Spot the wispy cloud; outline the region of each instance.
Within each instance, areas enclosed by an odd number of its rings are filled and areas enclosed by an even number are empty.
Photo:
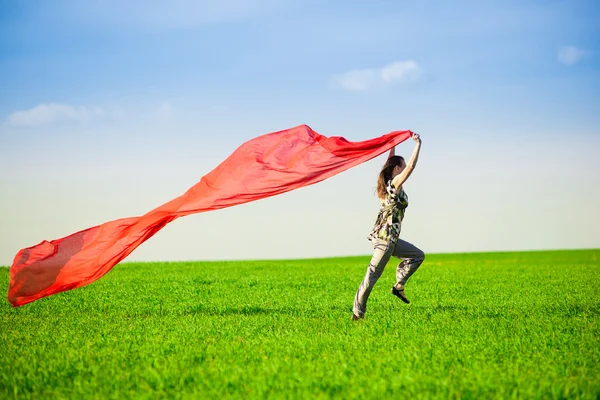
[[[107,117],[107,112],[102,108],[98,107],[72,106],[63,104],[51,103],[41,104],[33,108],[27,110],[17,111],[13,113],[9,116],[9,123],[14,126],[30,127],[34,127],[59,124],[63,124],[84,123],[93,120]]]
[[[162,101],[159,105],[157,111],[159,118],[163,119],[167,119],[171,118],[174,114],[174,108],[171,103],[166,101]]]
[[[333,77],[332,82],[333,87],[348,91],[363,91],[396,83],[413,81],[419,78],[421,74],[421,69],[415,61],[411,60],[405,61],[397,61],[380,68],[351,70]]]
[[[564,46],[558,50],[557,57],[560,62],[566,65],[573,65],[576,63],[589,53],[589,52],[585,50],[579,49],[573,46]]]

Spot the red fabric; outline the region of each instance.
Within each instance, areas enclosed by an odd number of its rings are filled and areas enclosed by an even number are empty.
[[[410,137],[411,131],[397,131],[362,142],[350,142],[341,137],[324,137],[305,125],[260,136],[243,144],[224,161],[181,196],[139,217],[131,217],[113,221],[75,233],[62,239],[42,242],[38,245],[20,250],[15,257],[10,272],[8,299],[14,308],[47,296],[86,285],[102,277],[136,248],[173,220],[186,215],[229,207],[264,198],[316,183],[375,157]]]

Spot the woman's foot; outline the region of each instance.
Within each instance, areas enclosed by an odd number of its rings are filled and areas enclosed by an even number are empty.
[[[393,285],[391,289],[392,294],[393,294],[399,298],[408,305],[410,302],[406,296],[405,297],[404,286],[402,285]]]
[[[354,321],[363,319],[365,317],[361,317],[357,315],[354,313],[352,313],[351,320]]]

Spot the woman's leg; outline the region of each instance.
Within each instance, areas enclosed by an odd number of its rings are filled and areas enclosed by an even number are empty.
[[[392,255],[403,260],[398,264],[396,274],[396,283],[395,287],[399,290],[402,290],[407,281],[423,262],[425,257],[423,251],[410,243],[398,238]]]
[[[371,291],[382,273],[391,256],[394,247],[394,243],[373,239],[374,252],[368,267],[365,277],[359,286],[355,296],[353,311],[355,315],[361,318],[363,317],[366,310],[367,301]]]

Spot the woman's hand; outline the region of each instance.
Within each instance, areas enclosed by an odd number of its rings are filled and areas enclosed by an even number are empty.
[[[419,144],[421,143],[421,139],[419,134],[415,133],[413,133],[412,138],[412,139],[416,141],[415,142]]]

